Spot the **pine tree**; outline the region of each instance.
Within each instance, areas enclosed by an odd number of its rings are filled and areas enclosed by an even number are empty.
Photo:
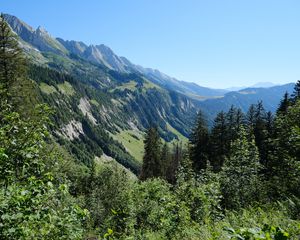
[[[251,137],[252,140],[248,140],[246,132],[242,127],[239,133],[240,137],[232,143],[230,156],[224,163],[222,174],[221,172],[222,178],[221,185],[224,198],[224,204],[226,208],[236,208],[245,207],[253,201],[257,200],[257,193],[259,181],[259,172],[260,166],[257,147],[255,145],[254,136]]]
[[[254,126],[255,122],[255,105],[253,104],[251,104],[246,115],[246,121],[247,127],[251,130],[249,131],[253,131]]]
[[[211,153],[210,160],[213,167],[215,171],[219,171],[223,165],[223,163],[228,152],[230,147],[230,142],[227,141],[228,138],[227,135],[226,115],[222,110],[216,117],[214,121],[214,124],[211,132],[210,141]]]
[[[165,142],[161,150],[160,159],[161,157],[162,167],[162,175],[166,180],[167,176],[167,172],[169,167],[170,167],[171,163],[171,157],[169,148],[167,143]]]
[[[229,143],[233,141],[238,137],[238,133],[240,128],[244,123],[244,115],[241,110],[242,109],[238,109],[233,106],[231,106],[231,107],[227,113],[226,116],[227,135],[227,140]]]
[[[176,177],[178,169],[179,166],[183,159],[182,146],[177,143],[175,145],[174,143],[172,155],[170,157],[170,162],[167,169],[166,174],[166,179],[169,183],[174,184],[176,183]]]
[[[287,91],[284,95],[283,99],[282,99],[276,112],[278,116],[278,114],[284,114],[284,116],[287,112],[288,108],[291,104],[291,100],[290,100],[288,92]]]
[[[209,144],[208,146],[209,140],[209,136],[207,124],[206,120],[202,112],[200,110],[197,116],[197,118],[196,123],[191,135],[189,143],[190,145],[190,158],[193,164],[194,170],[198,171],[201,169],[205,169],[207,165],[209,154]]]
[[[143,163],[141,172],[140,177],[141,180],[145,180],[149,178],[159,177],[163,177],[164,175],[164,165],[161,158],[161,143],[157,128],[156,127],[152,127],[148,129],[145,140],[144,141],[145,147],[145,151],[143,159]]]
[[[300,81],[299,79],[295,85],[293,94],[291,95],[291,99],[293,103],[296,103],[297,99],[300,99]]]
[[[255,107],[255,111],[254,126],[253,131],[255,138],[256,145],[258,148],[261,161],[261,162],[265,167],[267,160],[267,154],[266,143],[265,145],[267,138],[267,115],[262,102],[260,101]]]
[[[300,123],[300,101],[298,100],[295,104],[290,107],[285,115],[280,115],[276,116],[274,129],[275,127],[274,134],[272,141],[273,147],[270,155],[271,155],[268,165],[269,174],[269,178],[271,185],[270,189],[274,192],[269,195],[278,198],[285,197],[291,195],[295,196],[300,197],[300,191],[299,187],[300,183]]]

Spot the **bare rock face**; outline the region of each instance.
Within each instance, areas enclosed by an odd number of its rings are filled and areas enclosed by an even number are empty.
[[[80,56],[85,52],[88,47],[88,46],[83,43],[83,42],[71,40],[71,41],[60,39],[62,38],[56,38],[56,40],[60,42],[66,49],[72,53],[77,55]]]
[[[58,41],[54,38],[50,36],[50,35],[45,29],[40,26],[35,30],[31,27],[22,21],[17,18],[17,17],[6,14],[4,14],[4,17],[7,22],[11,27],[12,29],[21,39],[30,44],[34,47],[41,51],[52,52],[59,54],[63,54],[67,53],[67,51],[65,47]]]
[[[32,36],[34,32],[34,29],[30,26],[28,25],[24,22],[20,20],[16,17],[11,15],[5,14],[4,13],[4,18],[6,21],[17,35],[23,39],[24,41],[28,42],[32,40]]]

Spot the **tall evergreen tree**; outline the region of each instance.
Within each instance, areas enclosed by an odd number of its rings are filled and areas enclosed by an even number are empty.
[[[229,143],[233,141],[238,137],[238,133],[240,128],[244,123],[244,116],[241,110],[236,108],[232,105],[228,112],[227,111],[226,117],[227,135],[227,140]]]
[[[145,146],[145,151],[143,159],[143,163],[141,172],[140,177],[141,180],[145,180],[149,178],[158,177],[164,177],[164,164],[161,158],[161,143],[157,128],[156,127],[152,127],[148,129],[144,142]]]
[[[284,95],[283,99],[282,99],[276,112],[278,114],[286,114],[289,106],[291,105],[291,101],[288,93],[287,91]]]
[[[202,112],[200,111],[199,111],[194,129],[193,128],[189,143],[190,145],[190,158],[193,164],[194,170],[198,171],[201,169],[205,169],[207,165],[209,154],[209,136],[207,122]]]
[[[223,163],[228,152],[230,147],[230,142],[228,142],[226,119],[226,115],[222,110],[216,117],[214,121],[214,124],[211,132],[210,141],[211,154],[210,155],[210,161],[215,171],[219,171],[223,165]]]
[[[275,120],[275,127],[274,135],[272,140],[273,148],[271,153],[271,157],[268,165],[269,173],[269,177],[271,184],[270,188],[273,192],[269,195],[276,197],[276,198],[281,197],[279,198],[285,197],[289,195],[294,195],[300,198],[300,192],[299,188],[300,184],[300,123],[300,99],[294,105],[290,107],[285,115],[278,115]]]
[[[300,81],[299,79],[295,85],[293,94],[291,95],[291,99],[294,104],[296,101],[296,100],[300,99]]]
[[[265,110],[261,101],[259,101],[257,105],[255,107],[255,115],[253,133],[255,137],[256,146],[257,146],[259,151],[261,162],[265,167],[266,164],[266,160],[267,162],[266,155],[267,151],[266,146],[267,134],[266,129],[267,131],[267,115]]]
[[[177,143],[173,145],[173,148],[172,153],[169,160],[170,160],[166,173],[166,179],[169,183],[174,184],[176,183],[176,177],[179,166],[182,161],[183,157],[182,145]]]
[[[249,131],[253,131],[254,126],[255,122],[255,105],[253,104],[251,104],[247,112],[246,117],[246,121],[247,127],[251,130]]]
[[[163,145],[162,149],[161,147],[161,154],[160,156],[162,164],[162,174],[164,178],[167,178],[167,173],[168,169],[171,164],[171,159],[170,150],[167,143],[166,142]]]

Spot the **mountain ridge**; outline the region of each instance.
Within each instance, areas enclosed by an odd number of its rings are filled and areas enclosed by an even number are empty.
[[[20,44],[24,49],[31,62],[35,64],[31,68],[31,77],[38,85],[44,101],[56,111],[54,118],[56,125],[53,134],[59,143],[67,148],[69,152],[78,156],[80,161],[89,164],[92,157],[109,156],[134,172],[138,172],[142,159],[143,137],[145,130],[154,124],[158,127],[160,136],[167,142],[187,141],[197,112],[201,110],[205,112],[211,125],[218,111],[225,110],[231,105],[236,105],[244,111],[252,104],[263,98],[266,102],[266,110],[274,111],[286,90],[290,91],[291,86],[278,87],[278,90],[271,89],[259,90],[254,89],[231,93],[223,90],[205,88],[193,83],[180,81],[154,69],[141,67],[132,63],[124,57],[119,57],[108,47],[104,45],[88,45],[74,40],[68,41],[58,38],[54,38],[44,29],[40,27],[35,30],[31,27],[17,18],[5,15],[11,27],[20,37]]]
[[[214,89],[201,86],[197,84],[178,80],[163,73],[158,70],[150,68],[145,68],[141,66],[131,63],[127,58],[118,56],[107,46],[103,44],[97,45],[86,45],[85,43],[72,40],[65,40],[61,38],[54,38],[50,41],[51,37],[46,30],[39,27],[35,30],[31,27],[16,17],[8,14],[3,14],[6,20],[17,34],[25,41],[29,42],[39,50],[42,51],[50,51],[59,54],[67,54],[68,51],[94,63],[102,64],[111,69],[126,73],[133,71],[140,72],[149,78],[153,82],[167,88],[181,93],[186,95],[189,92],[202,97],[209,97],[222,95],[228,91],[221,89]],[[24,26],[25,29],[30,28],[30,33],[34,36],[30,38],[28,32],[24,33],[21,26]],[[49,42],[49,46],[45,44]],[[17,24],[18,28],[15,28]]]

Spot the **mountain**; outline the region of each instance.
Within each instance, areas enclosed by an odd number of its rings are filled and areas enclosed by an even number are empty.
[[[68,53],[75,54],[84,59],[97,64],[102,64],[110,69],[126,73],[134,71],[138,72],[147,76],[149,80],[157,84],[170,90],[177,91],[192,97],[199,98],[205,98],[215,96],[220,96],[229,91],[218,89],[212,89],[200,86],[194,83],[180,81],[156,70],[149,68],[144,68],[138,65],[132,64],[127,58],[117,56],[110,48],[102,44],[100,45],[92,45],[88,46],[82,42],[72,41],[66,41],[60,38],[52,38],[46,30],[41,27],[39,27],[35,30],[31,27],[16,17],[11,15],[5,14],[5,18],[12,28],[20,37],[24,41],[30,44],[40,51],[51,52],[64,55]]]
[[[233,105],[237,107],[242,109],[242,111],[246,113],[251,104],[256,103],[259,101],[262,101],[267,112],[268,111],[275,112],[278,106],[280,100],[287,91],[290,95],[292,93],[295,85],[294,83],[290,83],[284,85],[267,88],[246,88],[235,92],[231,92],[227,93],[222,97],[214,99],[209,99],[202,102],[200,108],[207,114],[209,119],[212,120],[216,116],[218,112],[223,111],[227,111]]]
[[[216,96],[220,96],[224,95],[224,93],[228,92],[227,90],[219,89],[213,89],[200,86],[198,85],[199,84],[182,81],[180,81],[163,73],[158,70],[149,68],[145,68],[141,66],[133,64],[127,59],[123,57],[120,58],[126,63],[128,69],[130,69],[133,71],[137,71],[148,77],[151,81],[170,90],[176,91],[191,97],[198,99],[203,99]]]
[[[245,86],[235,87],[226,88],[226,90],[231,91],[237,91],[247,88],[268,88],[272,87],[277,86],[277,85],[271,82],[259,82],[257,83],[252,85],[248,87]]]
[[[202,87],[196,84],[177,80],[157,70],[142,67],[132,63],[124,57],[119,57],[108,47],[104,45],[87,45],[82,42],[64,40],[60,38],[53,38],[46,30],[41,27],[34,29],[16,17],[6,14],[5,18],[13,30],[20,38],[20,43],[31,63],[29,72],[31,79],[36,82],[42,99],[56,111],[53,117],[54,124],[52,134],[58,143],[63,146],[80,161],[90,166],[92,158],[102,162],[112,159],[135,173],[139,172],[143,155],[143,140],[145,129],[154,124],[158,127],[160,136],[167,142],[186,141],[198,111],[202,109],[211,123],[217,112],[228,109],[232,104],[246,111],[249,106],[259,100],[263,100],[267,110],[274,111],[285,91],[291,91],[293,84],[263,89],[259,88],[249,88],[236,92]]]
[[[277,85],[271,82],[259,82],[249,87],[256,88],[268,88],[276,86]]]

